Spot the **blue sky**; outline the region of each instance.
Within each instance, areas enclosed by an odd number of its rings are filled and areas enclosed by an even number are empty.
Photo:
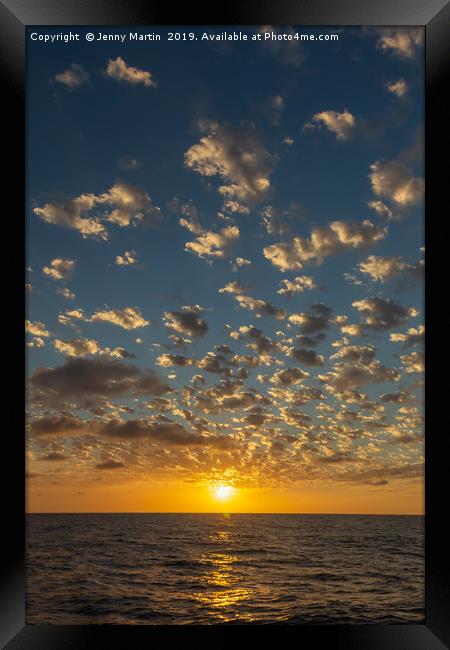
[[[293,457],[305,470],[301,476],[352,481],[389,480],[404,472],[405,480],[420,483],[422,448],[421,399],[423,318],[423,162],[421,149],[424,95],[422,34],[420,29],[307,29],[308,33],[337,33],[338,42],[166,42],[167,29],[157,29],[163,40],[145,43],[85,42],[84,32],[129,33],[129,29],[82,28],[80,43],[46,45],[28,40],[28,272],[29,368],[31,387],[30,457],[42,479],[55,471],[43,458],[60,454],[62,480],[71,480],[76,467],[89,482],[104,462],[116,463],[122,481],[142,471],[157,479],[160,469],[143,460],[142,442],[167,449],[165,471],[191,476],[196,462],[202,481],[219,465],[234,468],[236,486],[244,475],[257,484],[268,470],[253,454],[280,448],[292,484],[298,481]],[[91,394],[103,408],[99,413],[74,386],[73,362],[87,365],[137,367],[171,388],[147,394],[130,391]],[[238,409],[201,410],[195,391],[217,401],[216,387],[232,381],[236,396],[250,390],[254,400]],[[154,433],[161,422],[206,440],[183,446]],[[299,425],[286,413],[296,392],[305,386],[320,390],[323,397],[296,406]],[[269,354],[259,358],[244,327],[255,327],[274,342]],[[206,372],[201,360],[224,344],[230,347],[217,372]],[[320,303],[328,310],[324,325],[308,333],[304,324]],[[189,330],[168,316],[188,313],[206,326]],[[284,282],[306,277],[307,289],[280,293]],[[228,460],[208,457],[209,437],[214,438]],[[295,359],[292,350],[315,350],[314,365]],[[263,31],[295,33],[305,28],[245,28],[249,35]],[[120,429],[111,447],[105,427],[112,419]],[[123,428],[128,420],[148,431],[129,436]],[[254,362],[242,374],[238,355],[252,355]],[[77,196],[92,206],[74,218]],[[119,310],[134,309],[129,326],[123,327]],[[159,413],[152,401],[157,394],[170,400]],[[202,375],[194,391],[185,397],[193,375]],[[245,418],[263,413],[260,427],[252,426]],[[98,225],[100,237],[83,231],[87,223]],[[87,425],[81,436],[72,425],[75,419]],[[293,369],[305,377],[276,374]],[[240,464],[229,459],[234,453],[246,458]],[[353,368],[361,369],[360,378],[349,377]],[[199,37],[207,28],[188,28]],[[128,264],[119,263],[128,250]]]

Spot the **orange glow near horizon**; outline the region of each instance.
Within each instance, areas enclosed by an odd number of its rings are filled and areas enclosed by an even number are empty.
[[[421,482],[400,482],[370,491],[355,485],[331,484],[284,488],[236,488],[226,482],[210,484],[177,483],[163,484],[139,482],[127,483],[105,482],[94,484],[67,483],[58,485],[41,482],[38,477],[27,482],[27,512],[116,512],[257,513],[304,513],[355,514],[424,514],[423,486]]]

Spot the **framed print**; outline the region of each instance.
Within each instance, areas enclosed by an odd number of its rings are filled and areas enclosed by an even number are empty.
[[[14,406],[14,428],[5,427],[6,461],[12,469],[4,488],[7,524],[2,577],[1,645],[11,650],[145,646],[173,642],[228,644],[237,639],[283,643],[357,650],[438,650],[450,646],[448,546],[442,496],[446,494],[446,438],[439,418],[445,400],[439,379],[440,301],[430,297],[444,273],[434,244],[442,223],[447,83],[449,8],[444,2],[332,2],[230,3],[214,8],[139,2],[4,1],[0,3],[5,125],[14,145],[4,149],[9,173],[4,192],[12,206],[4,214],[14,236],[13,274],[25,281],[25,405]],[[7,335],[20,347],[22,322]],[[16,360],[18,382],[10,392],[21,395],[23,376]]]

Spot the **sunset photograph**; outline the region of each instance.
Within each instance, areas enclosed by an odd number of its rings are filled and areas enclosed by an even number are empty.
[[[424,31],[422,27],[188,26],[143,27],[27,27],[26,420],[26,612],[28,624],[84,625],[351,624],[407,624],[424,622],[424,272]]]

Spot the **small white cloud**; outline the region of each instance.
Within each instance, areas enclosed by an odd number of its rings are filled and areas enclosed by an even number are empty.
[[[110,77],[118,81],[123,81],[135,85],[143,85],[146,87],[154,87],[157,85],[151,73],[132,66],[127,65],[122,57],[117,57],[115,60],[109,59],[106,69],[106,74]]]
[[[86,83],[89,79],[89,75],[80,64],[72,64],[64,71],[55,75],[54,79],[58,82],[63,84],[69,89],[73,89],[78,87]]]
[[[138,263],[137,253],[133,250],[128,250],[130,251],[126,251],[121,255],[116,256],[115,261],[116,265],[123,266],[128,266],[133,265]]]
[[[422,46],[424,41],[424,28],[420,27],[418,28],[382,28],[378,30],[379,36],[377,42],[377,48],[385,52],[391,52],[395,55],[401,58],[413,58],[418,48]]]
[[[403,79],[397,79],[399,80],[386,84],[387,89],[398,97],[403,97],[407,93],[408,89],[407,82]]]
[[[55,258],[50,262],[50,266],[43,267],[43,273],[49,277],[54,280],[60,280],[65,281],[70,280],[72,276],[75,269],[76,264],[75,260],[60,258]]]

